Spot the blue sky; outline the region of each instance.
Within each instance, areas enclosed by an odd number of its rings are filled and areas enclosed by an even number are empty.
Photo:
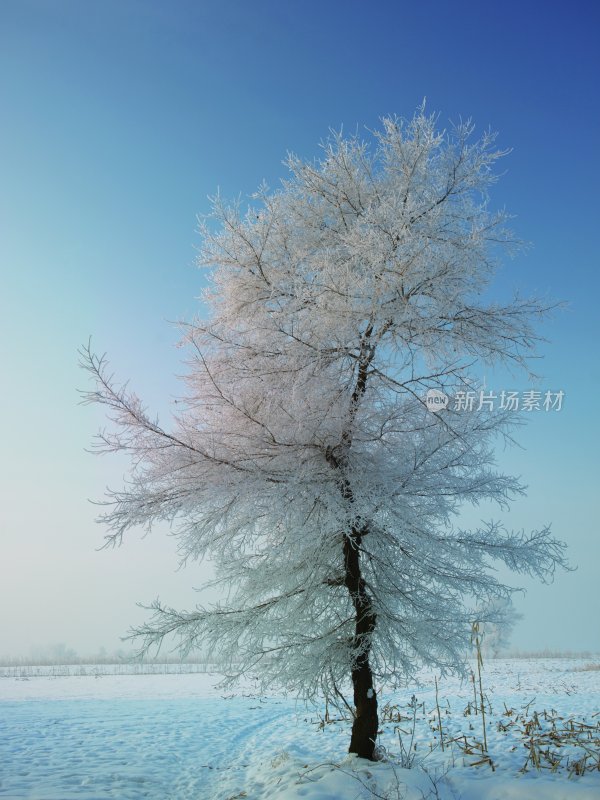
[[[87,497],[99,498],[106,483],[118,487],[125,465],[117,460],[95,459],[83,452],[101,421],[100,411],[78,406],[76,389],[86,383],[77,366],[76,349],[92,335],[96,348],[107,351],[115,371],[164,416],[180,370],[174,321],[195,314],[204,279],[194,266],[196,214],[208,210],[207,196],[219,187],[224,195],[250,194],[263,178],[274,187],[285,173],[281,162],[288,149],[312,158],[330,126],[350,131],[376,126],[382,114],[410,115],[425,96],[442,123],[463,116],[500,131],[500,145],[513,148],[492,200],[515,214],[516,233],[533,244],[527,253],[505,263],[498,276],[498,293],[511,287],[568,301],[570,307],[545,326],[541,388],[566,391],[565,407],[558,415],[538,414],[520,437],[525,449],[499,454],[502,465],[523,476],[531,491],[507,516],[514,527],[533,527],[553,520],[556,534],[568,542],[577,572],[559,576],[552,587],[531,586],[518,605],[525,617],[512,637],[515,647],[600,650],[597,581],[600,553],[598,538],[598,242],[599,128],[597,31],[599,13],[594,3],[362,2],[206,2],[5,0],[0,5],[0,320],[2,367],[0,410],[4,424],[0,465],[0,604],[15,611],[4,624],[0,653],[27,653],[33,645],[63,641],[83,652],[118,645],[118,638],[142,613],[133,604],[155,597],[190,605],[204,572],[196,566],[177,573],[174,541],[158,533],[143,540],[133,534],[120,551],[95,551],[103,539]]]

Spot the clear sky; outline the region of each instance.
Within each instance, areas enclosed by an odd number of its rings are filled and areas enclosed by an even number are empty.
[[[0,411],[3,427],[0,448],[0,654],[27,654],[33,646],[64,641],[82,653],[119,646],[119,637],[143,614],[134,604],[158,596],[172,605],[190,605],[206,570],[195,565],[178,572],[174,540],[160,530],[143,540],[133,532],[120,550],[96,552],[104,533],[87,498],[101,498],[106,483],[118,489],[125,464],[117,459],[95,458],[83,452],[102,420],[99,410],[78,406],[77,388],[85,387],[85,377],[77,368],[77,348],[92,335],[95,348],[107,352],[114,368],[164,419],[178,387],[174,375],[181,370],[174,321],[195,314],[204,279],[194,266],[196,214],[208,210],[207,196],[219,187],[224,195],[250,194],[264,178],[273,187],[285,173],[281,161],[288,150],[312,158],[329,128],[373,128],[386,113],[410,116],[422,99],[445,120],[472,116],[479,130],[490,126],[500,132],[500,145],[513,148],[492,199],[516,214],[516,233],[534,244],[528,252],[505,264],[496,283],[500,293],[511,286],[570,302],[569,308],[546,325],[540,387],[567,393],[561,413],[533,415],[520,440],[526,449],[500,453],[501,464],[529,483],[529,497],[516,503],[506,520],[519,529],[553,521],[555,534],[568,542],[576,572],[559,575],[551,587],[532,584],[517,605],[524,616],[512,639],[516,648],[600,649],[599,603],[598,330],[599,107],[598,6],[593,2],[357,2],[353,0],[285,2],[114,0],[0,0]],[[494,389],[514,388],[499,374],[487,379]]]

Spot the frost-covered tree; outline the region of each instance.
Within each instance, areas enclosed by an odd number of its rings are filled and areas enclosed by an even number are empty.
[[[495,500],[501,506],[524,491],[519,481],[494,469],[493,444],[497,436],[509,438],[515,419],[507,410],[428,411],[422,397],[432,387],[450,395],[473,386],[476,365],[503,362],[525,368],[537,339],[532,323],[547,310],[539,301],[519,298],[505,305],[484,300],[499,248],[512,246],[505,215],[487,210],[487,193],[500,152],[489,132],[474,142],[470,122],[437,133],[436,120],[420,109],[410,122],[388,117],[367,142],[333,133],[316,163],[288,157],[289,177],[276,192],[261,187],[248,211],[215,198],[211,216],[202,223],[201,265],[209,268],[208,316],[185,327],[189,355],[185,391],[167,428],[150,416],[136,396],[113,382],[102,359],[86,349],[83,360],[97,383],[86,399],[106,405],[115,425],[100,437],[99,448],[131,454],[131,477],[123,490],[111,493],[103,519],[115,544],[128,529],[166,520],[178,537],[183,560],[211,557],[227,600],[181,612],[156,601],[148,622],[136,631],[147,649],[174,633],[185,651],[198,647],[220,657],[232,679],[250,670],[301,695],[339,697],[347,682],[353,686],[353,718],[350,752],[373,759],[378,725],[377,688],[412,674],[423,661],[444,671],[461,666],[476,605],[511,596],[489,567],[496,560],[516,571],[547,579],[564,559],[562,546],[545,527],[530,533],[508,531],[496,521],[472,531],[456,525],[461,504]]]
[[[476,616],[487,621],[480,625],[481,645],[481,651],[484,657],[497,658],[508,649],[511,635],[516,624],[523,616],[516,611],[510,598],[496,598],[484,608],[480,608]]]

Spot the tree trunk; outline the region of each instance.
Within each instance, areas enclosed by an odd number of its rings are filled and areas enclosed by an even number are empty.
[[[344,538],[343,552],[344,556],[344,580],[355,610],[355,631],[353,639],[353,653],[352,676],[355,712],[352,729],[349,752],[370,760],[375,760],[374,751],[378,728],[378,707],[370,661],[371,642],[377,619],[360,566],[360,547],[363,537],[369,532],[368,523],[359,520]],[[360,402],[366,390],[369,367],[375,355],[375,347],[371,342],[373,325],[370,321],[361,340],[358,374],[350,404],[350,416],[342,437],[342,448],[338,457],[330,447],[325,454],[329,464],[341,473],[339,484],[342,495],[352,506],[354,502],[353,490],[345,473],[353,436],[353,425]]]
[[[344,544],[345,584],[350,594],[356,613],[354,644],[356,654],[352,672],[352,678],[354,695],[355,717],[353,722],[349,752],[370,760],[375,760],[374,751],[378,728],[378,714],[377,699],[373,684],[373,678],[369,660],[372,634],[375,628],[376,618],[360,567],[360,552],[361,534],[357,531],[353,531],[353,535],[345,537]]]

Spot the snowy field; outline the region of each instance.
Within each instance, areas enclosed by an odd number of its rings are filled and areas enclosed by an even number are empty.
[[[130,674],[121,666],[113,675],[107,666],[86,667],[84,675],[75,674],[79,668],[58,672],[56,668],[0,669],[0,798],[52,800],[82,799],[223,800],[264,798],[322,800],[371,798],[453,800],[597,800],[600,796],[598,761],[600,714],[600,672],[598,659],[488,660],[483,672],[488,748],[494,767],[483,760],[476,744],[482,740],[481,713],[476,714],[472,682],[449,678],[439,683],[439,714],[433,674],[423,673],[420,684],[380,695],[381,743],[390,758],[371,765],[346,755],[350,722],[336,720],[340,713],[330,708],[331,721],[324,723],[324,708],[308,708],[283,695],[258,696],[250,682],[233,696],[215,688],[220,676],[209,674]],[[415,763],[410,771],[399,766],[402,748]],[[445,745],[441,750],[439,719]]]

